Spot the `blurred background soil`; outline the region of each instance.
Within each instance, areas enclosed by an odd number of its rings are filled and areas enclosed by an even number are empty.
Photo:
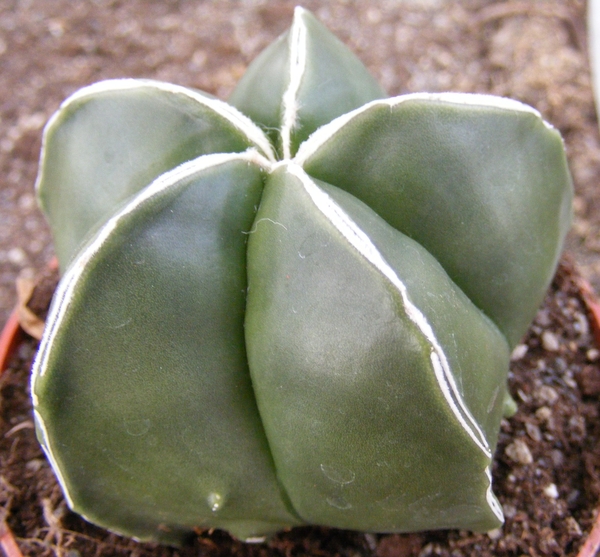
[[[256,54],[289,26],[296,1],[236,0],[0,0],[0,325],[4,323],[16,299],[14,280],[19,273],[32,274],[53,256],[47,225],[36,204],[34,189],[43,126],[65,97],[83,86],[109,77],[146,77],[198,88],[225,99]],[[576,190],[574,223],[568,246],[586,276],[599,291],[600,287],[600,141],[588,67],[585,0],[502,1],[472,0],[455,1],[437,0],[307,0],[302,2],[358,55],[391,95],[420,91],[455,91],[489,93],[513,97],[533,106],[564,135]]]

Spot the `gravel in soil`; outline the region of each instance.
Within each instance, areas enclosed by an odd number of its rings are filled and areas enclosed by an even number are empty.
[[[584,303],[579,293],[579,277],[570,261],[563,261],[543,305],[523,342],[514,350],[509,379],[510,390],[518,405],[518,411],[512,418],[503,420],[493,473],[494,490],[503,506],[507,522],[501,529],[483,534],[474,534],[464,531],[445,531],[410,534],[376,535],[313,527],[299,528],[278,534],[266,543],[252,545],[240,543],[221,531],[199,531],[186,547],[178,549],[139,543],[106,532],[85,522],[67,509],[60,490],[35,438],[28,391],[29,368],[35,351],[35,343],[30,341],[22,345],[11,366],[0,379],[0,509],[26,555],[76,557],[83,556],[184,557],[201,556],[214,557],[366,556],[380,557],[543,556],[575,556],[591,527],[600,493],[600,351],[594,342]]]
[[[2,0],[0,10],[0,324],[6,320],[15,301],[14,281],[17,274],[44,264],[52,255],[49,231],[33,196],[43,126],[62,100],[81,87],[103,79],[126,77],[152,78],[197,88],[226,99],[253,58],[290,25],[294,6],[301,2],[356,53],[391,96],[420,91],[454,91],[499,94],[530,104],[563,133],[575,186],[575,220],[568,246],[586,277],[600,290],[600,138],[593,99],[587,53],[586,0],[546,0],[532,3],[519,0],[371,0],[367,3],[356,0],[246,0],[227,3],[219,0],[94,0],[75,2],[68,0]]]
[[[375,555],[379,557],[489,555],[574,555],[589,528],[600,491],[600,434],[599,430],[600,360],[585,319],[585,311],[568,268],[563,267],[525,342],[514,355],[510,382],[520,412],[503,424],[494,472],[495,486],[508,518],[502,531],[475,536],[465,532],[374,536],[307,527],[280,534],[264,545],[245,546],[218,532],[199,534],[186,549],[176,550],[137,544],[91,527],[67,511],[59,490],[35,440],[27,393],[28,369],[35,345],[24,345],[12,368],[0,378],[0,521],[4,512],[26,555],[40,556],[261,555]],[[199,88],[225,99],[252,58],[289,25],[296,0],[231,2],[183,0],[96,0],[88,2],[8,0],[0,4],[0,182],[0,324],[15,302],[14,280],[18,272],[30,274],[52,256],[48,229],[36,206],[33,190],[43,124],[68,94],[99,79],[128,76],[154,78]],[[574,226],[569,246],[588,279],[600,288],[600,198],[597,185],[600,178],[600,137],[592,98],[586,49],[585,0],[547,0],[542,4],[517,1],[374,0],[370,2],[306,0],[303,4],[310,9],[361,58],[390,94],[450,90],[508,95],[532,105],[563,132],[576,189]]]

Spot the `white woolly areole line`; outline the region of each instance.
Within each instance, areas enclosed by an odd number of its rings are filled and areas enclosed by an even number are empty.
[[[46,427],[40,414],[34,408],[34,418],[37,425],[37,428],[41,436],[40,443],[49,461],[61,487],[69,508],[73,509],[74,503],[67,489],[67,484],[55,459],[51,449],[50,442]]]
[[[287,88],[282,97],[283,111],[281,133],[283,155],[284,159],[291,159],[291,133],[296,125],[298,109],[298,93],[306,67],[307,30],[302,18],[302,15],[305,10],[300,7],[296,7],[295,11],[293,24],[290,33],[290,80]]]
[[[40,443],[56,477],[68,505],[71,510],[75,510],[80,516],[90,523],[94,523],[94,520],[89,517],[80,509],[75,504],[68,490],[68,485],[54,456],[51,447],[50,441],[45,424],[42,419],[40,414],[34,409],[34,418],[37,425],[37,429],[41,435]]]
[[[375,100],[368,103],[335,119],[313,132],[306,141],[302,143],[294,159],[297,164],[302,165],[324,144],[328,141],[353,119],[375,107],[387,106],[391,109],[406,102],[413,101],[441,102],[450,104],[470,106],[474,108],[495,108],[513,112],[517,111],[529,113],[538,117],[548,129],[554,129],[552,125],[542,119],[541,114],[533,107],[512,99],[492,95],[449,92],[445,93],[418,93],[403,95],[386,99]]]
[[[39,168],[43,170],[45,160],[47,137],[49,132],[63,115],[63,111],[72,104],[84,99],[103,93],[140,89],[154,89],[159,91],[182,95],[210,109],[229,122],[259,148],[270,161],[274,162],[276,158],[271,143],[259,127],[249,118],[227,103],[200,93],[185,87],[159,81],[143,79],[124,78],[101,81],[78,90],[61,103],[59,110],[54,113],[45,126],[42,136],[42,143]],[[42,178],[41,171],[36,178],[35,188],[38,192]]]
[[[292,163],[288,167],[288,172],[300,180],[307,193],[317,208],[360,254],[380,272],[400,293],[406,314],[431,345],[430,361],[439,387],[449,407],[464,430],[487,458],[491,459],[491,450],[482,431],[462,399],[453,376],[446,356],[435,335],[434,331],[424,315],[410,300],[406,287],[369,238],[341,208],[338,204],[316,185],[300,166]]]
[[[36,380],[44,376],[54,343],[59,330],[72,301],[75,289],[88,264],[96,255],[124,217],[133,212],[141,205],[152,197],[177,184],[180,180],[206,170],[237,160],[255,164],[266,169],[270,169],[270,162],[253,149],[243,153],[235,153],[204,155],[187,162],[160,176],[155,180],[118,213],[109,219],[94,239],[70,266],[60,282],[54,297],[46,328],[33,367],[31,377],[31,390],[34,407],[37,407],[38,399],[35,387]],[[73,508],[72,501],[68,491],[68,487],[61,474],[55,458],[46,426],[40,413],[34,408],[37,423],[42,435],[44,451],[52,464],[69,505]]]
[[[39,172],[38,172],[34,186],[35,191],[39,192],[42,179],[43,169],[45,167],[46,153],[47,149],[46,148],[49,132],[54,126],[60,115],[60,111],[56,111],[50,118],[44,127],[42,134],[41,146],[40,155],[38,163]],[[64,104],[64,101],[61,106],[61,108]]]
[[[54,301],[47,322],[48,329],[44,335],[32,370],[32,393],[36,393],[33,387],[36,377],[44,375],[50,352],[61,324],[71,303],[75,288],[84,271],[88,264],[98,252],[122,220],[149,199],[175,185],[183,179],[192,176],[197,173],[234,161],[245,161],[259,166],[265,169],[270,169],[270,162],[253,149],[243,153],[233,153],[204,155],[182,164],[158,177],[119,212],[108,220],[103,226],[95,238],[71,264],[60,282],[54,297]]]
[[[501,505],[492,491],[492,474],[491,469],[489,466],[485,469],[485,473],[489,483],[486,492],[486,499],[492,511],[501,522],[504,522],[504,514]]]

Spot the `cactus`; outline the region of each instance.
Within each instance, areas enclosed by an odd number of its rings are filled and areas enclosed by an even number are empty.
[[[561,137],[534,109],[512,100],[483,95],[454,93],[414,94],[388,98],[357,58],[306,10],[297,7],[291,29],[255,59],[227,103],[199,91],[150,80],[116,79],[85,87],[66,100],[45,128],[37,190],[51,226],[62,274],[33,370],[32,389],[37,433],[72,509],[92,522],[133,537],[179,543],[197,527],[222,528],[243,539],[267,535],[284,528],[312,524],[374,532],[397,532],[445,528],[488,530],[502,524],[502,509],[491,488],[491,466],[504,406],[509,355],[528,327],[553,275],[570,219],[572,189]]]

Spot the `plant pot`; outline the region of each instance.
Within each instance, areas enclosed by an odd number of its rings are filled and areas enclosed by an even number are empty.
[[[23,332],[19,323],[18,311],[16,308],[10,315],[0,335],[0,374],[8,367],[11,357],[21,341],[23,336]]]
[[[581,295],[585,303],[588,313],[589,322],[594,335],[594,339],[597,346],[600,346],[600,304],[590,284],[579,276],[577,283],[580,289]],[[600,549],[600,512],[597,512],[593,526],[585,542],[578,553],[578,557],[595,557]]]
[[[23,337],[23,332],[19,324],[18,313],[16,308],[11,314],[0,335],[0,374],[3,373],[8,366]],[[5,518],[0,511],[0,547],[3,551],[6,557],[23,557],[11,531],[5,521]]]
[[[28,475],[37,465],[46,474],[41,478],[27,480],[36,489],[46,489],[38,498],[38,513],[37,539],[32,541],[35,531],[20,535],[20,506],[15,516],[6,516],[18,537],[28,537],[20,544],[25,554],[42,555],[65,554],[66,550],[73,551],[72,555],[87,555],[99,550],[104,555],[129,555],[133,553],[144,556],[203,555],[220,556],[253,555],[318,554],[325,556],[355,554],[382,557],[406,557],[414,555],[462,555],[545,554],[538,548],[525,549],[521,544],[514,553],[510,546],[517,522],[526,514],[521,508],[510,509],[506,530],[480,535],[472,535],[466,532],[433,532],[399,535],[367,535],[324,528],[299,528],[276,536],[267,544],[249,546],[236,541],[223,532],[200,531],[192,546],[179,550],[148,544],[138,544],[91,526],[67,511],[56,486],[45,485],[53,482],[51,473],[39,453],[22,465]],[[518,377],[534,375],[533,362],[553,362],[569,355],[569,332],[548,335],[546,331],[556,331],[557,308],[568,308],[578,304],[574,316],[587,312],[590,332],[586,338],[592,344],[579,346],[574,353],[579,359],[572,369],[582,369],[575,374],[576,386],[568,372],[541,386],[554,385],[557,392],[561,381],[567,381],[573,393],[578,389],[587,392],[586,404],[600,414],[600,403],[594,389],[600,393],[600,370],[594,362],[580,364],[585,359],[600,363],[600,307],[589,285],[579,277],[571,264],[567,262],[562,264],[552,290],[528,337],[528,354],[516,353],[513,364],[512,395],[526,408],[536,405],[553,409],[550,390],[538,389],[547,399],[541,403],[535,385],[529,389]],[[518,415],[504,424],[497,456],[498,487],[507,483],[511,474],[516,476],[514,491],[518,490],[522,472],[524,480],[535,475],[526,473],[529,465],[513,462],[510,458],[523,459],[507,448],[519,440],[531,446],[531,452],[539,458],[534,440],[538,434],[547,435],[553,430],[539,424],[541,418],[533,413]],[[13,367],[26,366],[27,355],[15,352],[18,348],[34,342],[19,329],[16,310],[7,322],[0,338],[0,361],[2,372],[13,362]],[[593,557],[600,548],[600,516],[587,509],[583,515],[588,533],[583,544],[583,534],[565,554],[580,557]],[[19,423],[9,425],[10,430],[3,434],[17,444],[16,437],[36,447],[31,421],[22,417]],[[9,528],[2,529],[0,519],[0,546],[8,557],[23,557]],[[546,499],[531,501],[533,507],[554,506],[559,509],[561,500],[553,490],[563,490],[552,483],[554,488],[546,487]],[[600,428],[590,421],[590,433],[581,441],[592,454],[594,449],[589,440],[594,437],[600,447]],[[538,528],[540,536],[552,534],[532,521],[529,525],[530,529]],[[23,369],[20,380],[24,389],[27,382],[27,369]],[[553,548],[551,543],[546,554],[556,554],[566,548]],[[585,333],[586,326],[579,322],[579,328]],[[591,509],[597,503],[587,499]],[[561,346],[552,345],[560,337]],[[570,515],[556,520],[568,521]],[[0,452],[0,458],[5,459],[6,455]]]

